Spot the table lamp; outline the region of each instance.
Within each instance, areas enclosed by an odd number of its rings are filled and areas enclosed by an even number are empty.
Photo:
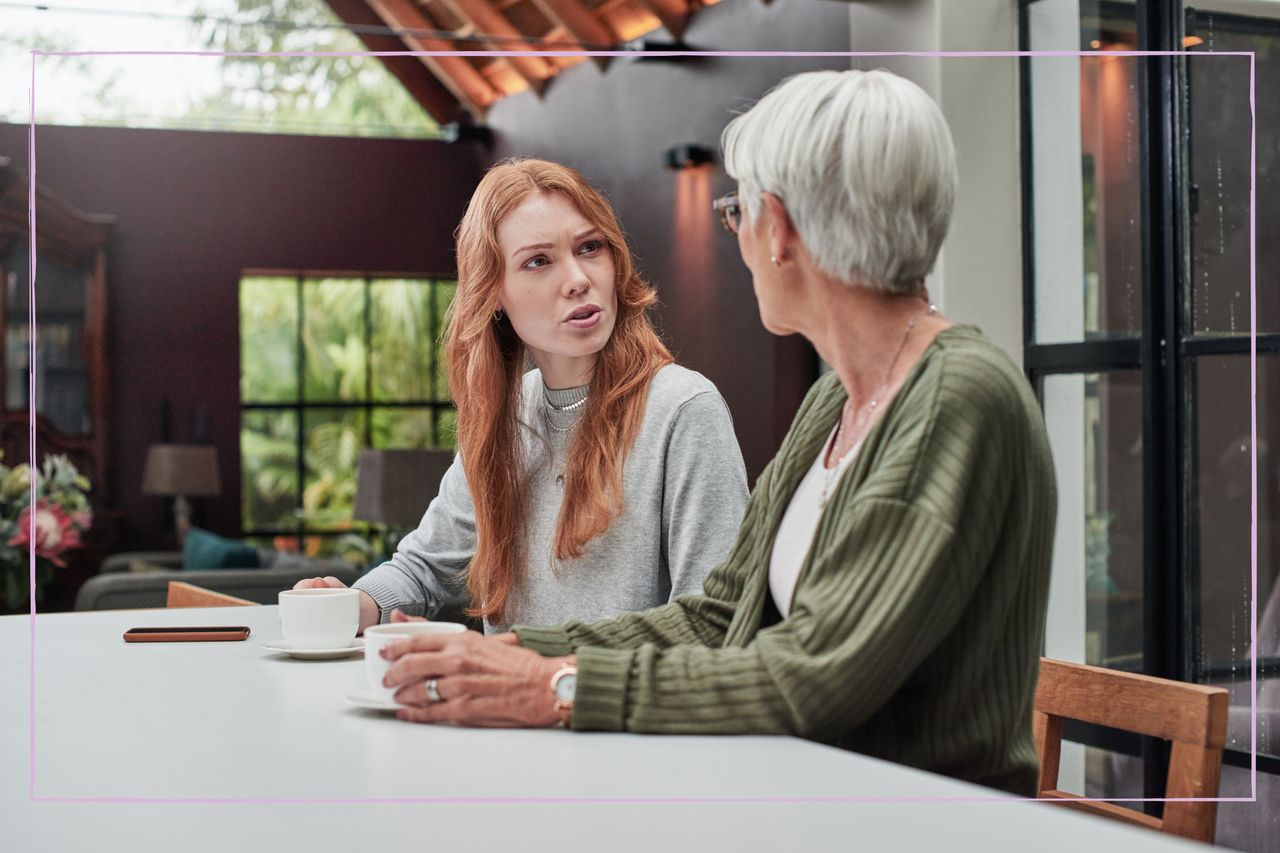
[[[142,488],[144,494],[174,497],[175,526],[180,545],[190,525],[191,506],[188,499],[192,497],[217,496],[221,492],[216,449],[208,445],[156,444],[148,448]]]
[[[386,553],[390,552],[398,540],[397,533],[417,527],[430,501],[437,495],[442,477],[453,462],[454,454],[451,450],[403,449],[362,449],[358,458],[354,518],[375,523],[385,528],[386,536],[381,546]]]

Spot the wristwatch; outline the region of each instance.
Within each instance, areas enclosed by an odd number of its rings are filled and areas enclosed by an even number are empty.
[[[567,725],[572,715],[576,686],[576,680],[578,669],[576,665],[568,664],[559,669],[552,675],[549,686],[555,700],[553,707],[560,725]]]

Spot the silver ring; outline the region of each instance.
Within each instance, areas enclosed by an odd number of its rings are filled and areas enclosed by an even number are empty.
[[[425,683],[426,694],[431,702],[441,702],[442,698],[439,693],[437,687],[437,678],[430,678]]]

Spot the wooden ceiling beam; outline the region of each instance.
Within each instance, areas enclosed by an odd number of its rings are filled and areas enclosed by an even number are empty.
[[[543,14],[570,34],[572,38],[581,43],[601,47],[617,45],[617,39],[614,33],[598,18],[577,0],[532,0]],[[603,70],[608,66],[610,57],[592,57],[593,61]]]
[[[481,34],[499,37],[501,41],[489,44],[500,50],[536,50],[535,45],[522,41],[526,36],[521,32],[500,12],[484,0],[444,0],[456,16],[468,23]],[[540,96],[551,78],[557,72],[543,57],[511,56],[504,58],[533,91]]]
[[[445,55],[418,57],[454,95],[478,118],[501,96],[483,75],[462,57]],[[436,30],[412,0],[364,0],[387,26],[403,30]],[[416,50],[441,52],[456,50],[452,43],[441,39],[404,33],[400,37],[404,43]]]
[[[643,4],[653,12],[676,41],[682,40],[691,12],[686,0],[642,0]]]
[[[464,108],[459,100],[419,58],[410,56],[382,56],[377,57],[409,93],[438,124],[446,124],[457,120]],[[364,0],[325,0],[340,20],[351,26],[384,26],[385,22],[372,11]],[[381,52],[406,50],[406,44],[394,35],[379,35],[357,32],[358,37],[368,50]]]

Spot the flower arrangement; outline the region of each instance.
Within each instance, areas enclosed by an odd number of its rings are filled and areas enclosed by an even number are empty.
[[[90,484],[65,455],[47,455],[40,469],[36,471],[35,508],[36,597],[52,578],[54,570],[65,566],[63,554],[82,545],[81,536],[91,525],[92,515],[87,495]],[[29,556],[31,547],[31,469],[25,464],[9,467],[0,462],[0,572],[3,576],[0,588],[5,602],[10,609],[18,608],[28,600]]]

